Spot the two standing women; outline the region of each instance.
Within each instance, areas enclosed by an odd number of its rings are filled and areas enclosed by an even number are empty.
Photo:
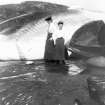
[[[47,62],[52,61],[56,61],[56,62],[61,64],[64,63],[65,63],[65,50],[66,48],[64,44],[65,42],[65,38],[64,40],[65,34],[63,30],[63,24],[65,24],[61,21],[59,21],[57,25],[58,25],[58,26],[57,30],[53,23],[53,21],[51,17],[48,17],[46,20],[46,21],[48,24],[49,25],[47,38],[46,43],[45,49],[45,53],[44,57],[45,61],[49,61]]]

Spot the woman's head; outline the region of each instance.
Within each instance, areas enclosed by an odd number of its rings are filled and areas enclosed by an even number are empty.
[[[59,29],[62,29],[63,27],[63,23],[64,25],[63,21],[59,21],[58,24]]]

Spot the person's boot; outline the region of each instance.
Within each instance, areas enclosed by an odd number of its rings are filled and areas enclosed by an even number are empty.
[[[57,63],[55,64],[59,64],[60,63],[59,60],[54,61]]]
[[[65,61],[63,59],[62,63],[65,64]]]
[[[82,105],[81,101],[79,99],[75,99],[74,101],[74,105]]]

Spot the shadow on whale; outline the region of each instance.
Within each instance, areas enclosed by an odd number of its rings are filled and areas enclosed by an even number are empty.
[[[19,9],[18,11],[22,11],[24,13],[18,15],[17,14],[19,13],[15,10],[17,13],[15,15],[5,19],[2,19],[0,25],[0,60],[22,60],[22,59],[26,60],[43,59],[44,55],[46,38],[47,36],[47,31],[46,31],[48,27],[47,23],[44,20],[46,17],[51,15],[53,18],[55,26],[56,24],[59,20],[65,21],[64,22],[64,28],[66,36],[66,44],[68,48],[70,47],[69,43],[71,42],[72,38],[72,37],[76,31],[77,30],[83,25],[95,20],[104,20],[105,18],[105,17],[104,13],[100,13],[86,10],[82,9],[70,8],[65,6],[54,4],[47,3],[41,2],[33,2],[31,5],[31,2],[27,2],[29,3],[23,3],[25,8],[30,5],[31,9],[29,7],[29,10],[24,10],[24,12],[23,11],[23,9]],[[33,3],[36,4],[38,5],[33,5]],[[7,8],[6,12],[9,11]],[[20,5],[22,4],[18,4],[16,5]],[[37,8],[37,9],[35,8],[36,6]],[[3,16],[5,15],[3,14],[2,14]]]

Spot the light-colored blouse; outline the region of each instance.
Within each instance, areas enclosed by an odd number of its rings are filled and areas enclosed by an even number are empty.
[[[48,33],[52,33],[53,34],[54,33],[56,28],[54,24],[55,23],[50,23],[48,27]]]
[[[65,39],[65,33],[63,29],[59,30],[61,29],[57,29],[57,31],[56,29],[53,35],[53,39],[56,40],[57,38],[61,38],[61,37]]]

